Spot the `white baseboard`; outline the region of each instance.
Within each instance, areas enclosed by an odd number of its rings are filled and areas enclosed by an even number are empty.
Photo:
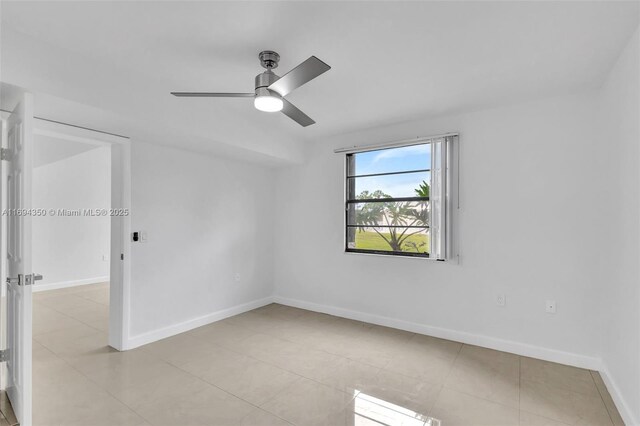
[[[640,426],[640,419],[635,418],[635,416],[621,393],[615,381],[609,371],[606,364],[603,363],[599,371],[604,383],[612,398],[626,426]]]
[[[455,341],[484,347],[525,356],[593,370],[600,370],[602,360],[598,358],[536,346],[514,341],[506,340],[488,336],[410,322],[387,317],[320,304],[275,296],[273,302],[285,305],[360,321]]]
[[[130,337],[126,345],[125,350],[132,349],[150,343],[169,337],[206,325],[232,316],[236,315],[273,303],[273,297],[267,297],[218,311],[199,317],[166,327],[141,334]]]
[[[109,281],[109,276],[104,276],[100,277],[96,277],[78,280],[58,282],[52,283],[43,284],[37,283],[33,285],[32,292],[38,292],[59,289],[72,287],[84,285],[100,283]]]

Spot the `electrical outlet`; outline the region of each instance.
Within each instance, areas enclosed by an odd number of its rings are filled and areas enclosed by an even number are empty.
[[[103,253],[102,258],[103,261],[108,261],[109,259],[108,255],[104,255]]]
[[[240,273],[237,272],[236,274],[235,272],[234,279],[236,282],[240,282],[241,278],[241,277]]]
[[[556,313],[556,301],[554,300],[547,300],[545,309],[547,313],[554,314]]]
[[[496,303],[497,305],[502,307],[506,305],[506,296],[503,294],[498,294],[496,298]]]

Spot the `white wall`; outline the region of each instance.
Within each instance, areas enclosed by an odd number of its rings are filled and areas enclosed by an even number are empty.
[[[599,310],[602,314],[603,331],[602,356],[610,380],[609,387],[619,407],[627,407],[623,415],[627,424],[640,424],[640,196],[640,117],[639,100],[640,96],[639,35],[637,30],[618,60],[602,90],[601,108],[602,122],[602,132],[599,142],[603,152],[609,152],[608,165],[601,174],[611,176],[614,181],[603,194],[605,203],[609,205],[603,223],[608,224],[605,234],[609,237],[603,251],[606,255],[603,259],[601,280],[602,290],[602,302]]]
[[[36,283],[37,288],[55,288],[62,286],[104,281],[108,281],[109,277],[110,218],[85,216],[75,217],[64,217],[48,215],[33,218],[33,265],[34,271],[43,275],[44,279]],[[111,188],[110,147],[100,147],[86,152],[34,168],[33,175],[33,207],[48,209],[97,209],[110,207]],[[107,260],[103,260],[103,255],[107,255]]]
[[[602,207],[597,198],[603,186],[601,150],[596,133],[596,93],[585,93],[450,117],[410,122],[317,141],[310,149],[307,164],[280,170],[276,180],[277,196],[275,279],[278,301],[399,326],[431,334],[588,367],[598,367],[600,326],[599,282],[593,270],[603,248],[597,243]],[[343,155],[333,154],[336,147],[369,144],[449,132],[460,131],[461,158],[459,227],[461,263],[348,254],[343,254]],[[557,315],[544,313],[546,299],[557,300]],[[495,300],[497,294],[506,294],[506,307],[497,307]]]
[[[145,231],[149,242],[132,244],[131,299],[131,346],[137,346],[217,319],[230,309],[238,309],[248,303],[252,306],[267,303],[273,292],[272,268],[274,204],[273,199],[274,172],[270,169],[251,164],[132,141],[132,231]],[[241,274],[236,282],[236,273]]]

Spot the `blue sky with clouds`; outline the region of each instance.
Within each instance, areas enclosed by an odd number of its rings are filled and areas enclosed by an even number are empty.
[[[356,158],[355,175],[361,175],[422,169],[429,169],[431,164],[430,145],[424,144],[390,149],[366,152],[355,154]],[[379,189],[394,197],[415,196],[415,190],[423,180],[430,182],[429,172],[420,172],[395,175],[360,178],[356,179],[356,195],[365,190],[372,192]]]

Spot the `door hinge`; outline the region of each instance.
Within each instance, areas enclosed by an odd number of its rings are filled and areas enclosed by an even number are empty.
[[[3,160],[10,161],[12,156],[11,150],[10,150],[7,148],[0,148],[0,159]]]
[[[2,349],[4,350],[0,350],[0,362],[7,362],[9,359],[9,350],[7,349]]]

